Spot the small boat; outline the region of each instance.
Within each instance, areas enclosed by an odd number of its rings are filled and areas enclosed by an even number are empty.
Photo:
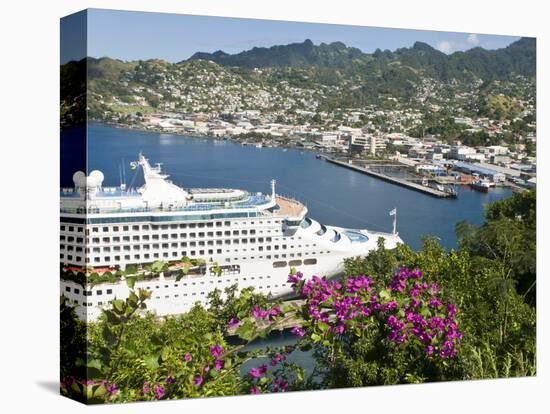
[[[492,184],[490,181],[486,180],[477,180],[470,183],[470,187],[475,190],[478,191],[482,192],[487,193]]]

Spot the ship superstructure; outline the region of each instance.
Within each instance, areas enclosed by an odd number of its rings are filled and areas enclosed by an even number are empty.
[[[66,271],[97,273],[135,268],[141,270],[146,265],[160,261],[171,263],[176,267],[183,258],[202,262],[196,271],[177,277],[177,271],[160,272],[158,277],[138,279],[135,286],[153,292],[147,308],[159,315],[184,313],[197,302],[206,303],[208,293],[217,288],[221,290],[234,284],[241,288],[253,286],[257,291],[277,297],[292,292],[287,280],[290,268],[294,268],[308,275],[331,276],[342,272],[344,258],[365,255],[377,246],[378,239],[382,238],[388,249],[402,242],[397,233],[380,233],[367,230],[346,229],[322,224],[309,217],[307,207],[299,201],[276,194],[275,181],[271,182],[271,194],[253,193],[237,189],[184,189],[171,182],[159,164],[153,167],[141,153],[133,166],[142,169],[145,183],[137,189],[103,186],[104,175],[97,170],[90,173],[76,172],[73,177],[74,187],[61,190],[60,257],[62,268]],[[130,292],[125,280],[94,285],[78,283],[65,277],[61,282],[62,293],[77,306],[77,313],[82,319],[95,320],[114,298],[125,299]]]

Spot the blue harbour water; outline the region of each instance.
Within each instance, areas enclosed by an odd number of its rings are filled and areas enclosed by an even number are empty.
[[[88,172],[98,168],[106,175],[104,185],[120,185],[120,166],[125,165],[126,185],[139,186],[143,183],[142,173],[130,170],[129,163],[136,160],[140,151],[153,163],[160,162],[175,184],[185,187],[230,187],[270,193],[270,179],[277,179],[277,193],[293,197],[306,204],[311,217],[325,224],[351,228],[364,228],[389,232],[392,228],[392,218],[387,212],[397,207],[397,229],[403,240],[414,249],[420,248],[423,235],[435,235],[447,249],[456,247],[455,224],[464,220],[477,224],[482,223],[484,210],[487,204],[512,194],[509,189],[497,188],[484,194],[459,185],[458,199],[439,199],[382,181],[375,178],[316,159],[314,152],[277,148],[258,148],[225,141],[122,129],[100,124],[91,124],[88,128]],[[62,171],[62,185],[70,186],[73,171]],[[67,136],[61,139],[71,139]]]

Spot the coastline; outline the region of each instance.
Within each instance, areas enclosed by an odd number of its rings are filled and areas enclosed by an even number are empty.
[[[99,120],[90,120],[87,125],[105,126],[122,130],[143,132],[153,134],[162,134],[213,142],[227,142],[244,146],[254,146],[260,142],[262,146],[258,148],[280,148],[286,150],[293,150],[311,153],[317,155],[321,158],[332,158],[334,161],[339,160],[334,164],[343,164],[342,159],[342,153],[330,151],[326,151],[321,147],[312,148],[295,145],[287,145],[279,143],[276,145],[263,145],[263,141],[263,139],[259,141],[251,141],[248,139],[240,139],[230,136],[219,137],[211,135],[198,133],[191,134],[180,131],[173,131],[167,132],[160,129],[152,128],[148,128],[138,125],[134,125],[111,122]],[[527,191],[526,189],[512,184],[510,181],[505,183],[500,183],[499,187],[508,188],[515,192]],[[469,184],[456,181],[452,185],[465,186],[469,186]],[[374,161],[388,161],[382,158]],[[349,161],[351,158],[348,156],[344,158]],[[375,178],[383,180],[380,176]],[[272,141],[267,136],[265,139]],[[436,196],[439,198],[448,198],[442,197]],[[346,165],[343,167],[350,167]],[[400,184],[392,183],[396,185]]]
[[[254,141],[247,139],[239,139],[229,136],[218,137],[206,134],[196,133],[193,135],[184,132],[174,131],[167,132],[160,129],[151,129],[136,125],[131,125],[99,120],[90,120],[87,125],[103,125],[124,130],[145,132],[158,134],[162,134],[186,137],[208,141],[222,141],[231,142],[237,144],[253,146],[258,143],[262,143],[263,139]],[[325,151],[321,148],[313,148],[303,147],[296,145],[287,145],[279,143],[276,145],[270,145],[262,146],[262,148],[272,148],[293,149],[301,151],[306,151],[321,154],[339,154],[331,151]],[[264,139],[270,139],[269,136]]]

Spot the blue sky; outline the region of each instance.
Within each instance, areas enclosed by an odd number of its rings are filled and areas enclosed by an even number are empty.
[[[208,52],[222,50],[228,53],[235,53],[255,47],[262,47],[299,42],[309,39],[315,43],[341,41],[347,45],[356,47],[365,52],[372,52],[378,48],[394,50],[400,47],[410,47],[416,41],[425,42],[446,53],[467,49],[478,46],[490,49],[505,47],[520,37],[507,36],[414,30],[293,22],[168,14],[90,9],[88,16],[88,55],[95,57],[107,56],[124,60],[131,60],[157,58],[173,62],[181,61],[188,58],[197,51]],[[72,56],[68,53],[62,56],[62,62],[70,60]]]

